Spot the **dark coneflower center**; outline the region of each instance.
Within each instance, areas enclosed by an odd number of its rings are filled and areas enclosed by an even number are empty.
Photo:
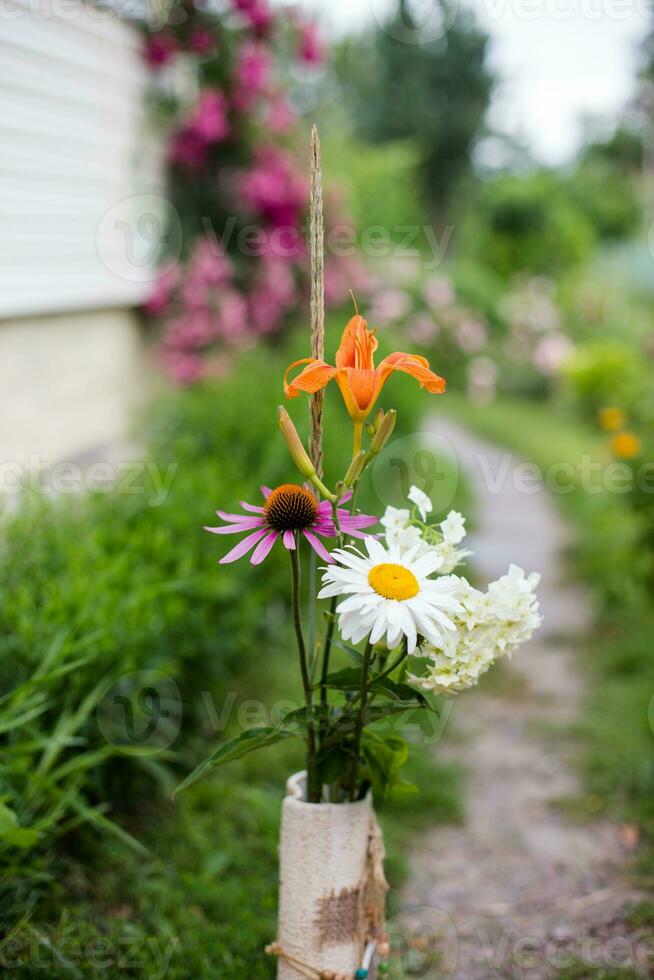
[[[285,484],[276,488],[268,497],[264,506],[264,512],[267,525],[272,529],[279,532],[303,530],[312,526],[317,516],[317,506],[316,501],[312,494],[302,486],[294,484]]]

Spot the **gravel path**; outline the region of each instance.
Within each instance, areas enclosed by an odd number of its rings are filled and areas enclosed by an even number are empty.
[[[491,978],[545,978],[562,975],[572,962],[600,967],[634,966],[641,954],[623,924],[623,907],[636,896],[624,870],[630,845],[629,830],[602,820],[591,823],[577,822],[554,802],[577,796],[581,791],[574,767],[574,746],[567,729],[578,713],[583,684],[576,663],[575,643],[589,626],[590,610],[581,587],[567,580],[561,553],[570,540],[548,493],[541,487],[534,493],[519,492],[511,475],[520,461],[513,458],[500,491],[489,484],[488,475],[501,472],[503,451],[477,439],[453,423],[440,418],[430,427],[452,443],[477,499],[477,530],[469,539],[481,582],[500,576],[512,561],[543,574],[539,594],[545,623],[535,637],[495,679],[489,674],[479,691],[461,695],[452,712],[438,753],[464,765],[465,824],[460,827],[435,829],[416,842],[410,859],[412,871],[402,899],[403,910],[391,926],[412,937],[405,976],[483,980]]]

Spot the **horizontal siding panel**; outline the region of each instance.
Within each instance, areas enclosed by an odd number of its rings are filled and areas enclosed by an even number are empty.
[[[162,193],[162,148],[147,127],[143,98],[148,76],[141,58],[141,40],[138,30],[109,13],[79,4],[77,9],[53,1],[49,10],[28,0],[15,0],[11,16],[3,20],[0,49],[0,318],[137,304],[147,296],[154,273],[130,261],[129,248],[113,231],[113,215],[135,227],[145,206],[141,195]]]

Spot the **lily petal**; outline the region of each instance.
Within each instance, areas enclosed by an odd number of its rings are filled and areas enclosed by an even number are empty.
[[[366,370],[372,370],[374,366],[374,353],[377,349],[378,343],[374,330],[368,330],[366,321],[361,315],[356,315],[350,319],[344,330],[335,360],[337,368],[354,368]]]
[[[426,388],[430,393],[439,394],[445,392],[446,384],[444,379],[430,370],[428,361],[422,356],[400,352],[396,352],[383,359],[379,366],[383,385],[393,371],[400,371],[413,377],[419,382],[420,386]]]
[[[306,358],[293,362],[287,369],[284,376],[284,392],[288,399],[298,396],[301,392],[314,393],[326,386],[331,379],[337,374],[337,369],[320,360],[311,358]],[[300,364],[308,365],[289,383],[287,379],[289,372]]]

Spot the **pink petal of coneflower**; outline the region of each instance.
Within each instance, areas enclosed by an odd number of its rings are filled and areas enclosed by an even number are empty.
[[[266,498],[267,499],[270,495],[273,492],[271,488],[265,485],[261,485],[260,489],[265,499]]]
[[[230,534],[253,530],[255,528],[263,526],[263,521],[260,519],[246,519],[247,522],[229,524],[216,527],[205,526],[204,529],[210,533],[219,534]]]
[[[275,542],[279,536],[279,532],[275,531],[272,531],[260,541],[252,555],[250,561],[252,565],[256,565],[260,563],[266,558]]]
[[[225,564],[230,563],[242,557],[250,551],[259,540],[269,533],[267,528],[260,529],[249,535],[244,539],[226,555],[220,560],[219,564]]]
[[[222,519],[229,522],[240,523],[246,523],[254,520],[258,520],[259,518],[250,517],[246,514],[235,514],[224,512],[219,510],[215,512]]]
[[[286,530],[283,535],[283,543],[285,547],[289,550],[296,550],[295,537],[293,530]]]
[[[375,537],[375,535],[371,535],[370,532],[364,532],[350,526],[348,527],[344,527],[343,529],[348,536],[359,539],[364,539],[368,537]]]
[[[245,501],[239,501],[240,505],[246,510],[250,512],[257,513],[264,513],[264,508],[261,506],[252,505]]]
[[[334,560],[324,546],[314,534],[305,529],[302,533],[319,556],[330,563]]]

